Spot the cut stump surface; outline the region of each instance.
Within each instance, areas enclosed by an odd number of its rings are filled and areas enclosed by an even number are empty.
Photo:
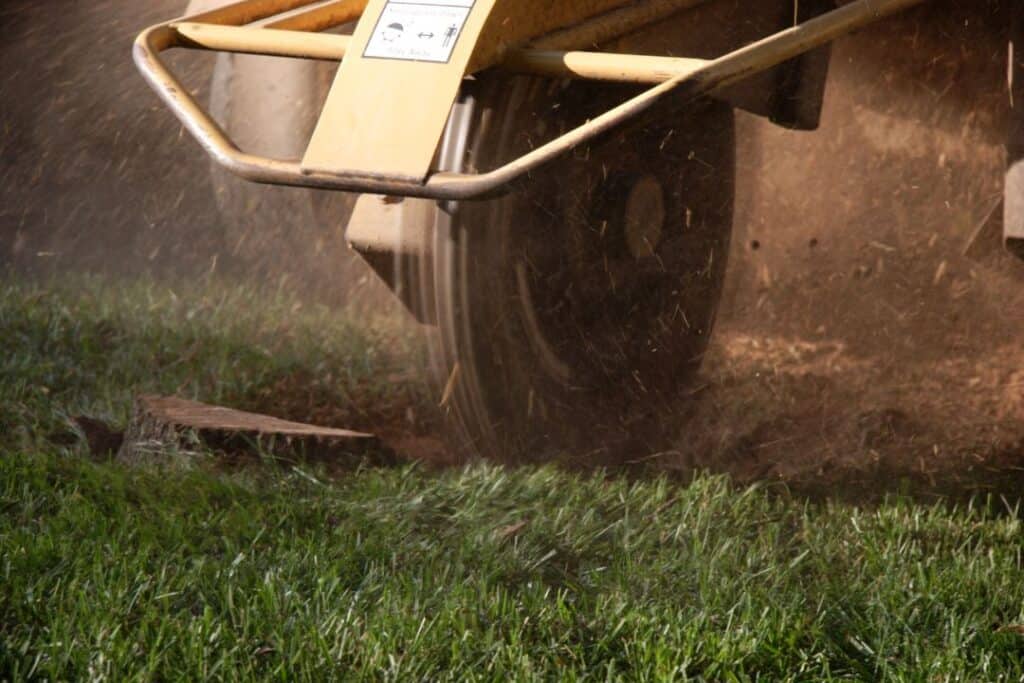
[[[287,460],[320,460],[335,465],[351,466],[363,463],[378,465],[395,465],[395,455],[388,453],[375,435],[349,430],[323,427],[172,397],[142,396],[136,400],[135,412],[118,456],[122,461],[133,462],[170,452],[187,452],[203,448],[233,456],[264,453]]]

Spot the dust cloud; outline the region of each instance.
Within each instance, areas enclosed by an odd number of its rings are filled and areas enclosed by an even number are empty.
[[[731,272],[716,339],[687,410],[677,451],[665,456],[667,468],[729,471],[742,481],[770,479],[867,493],[905,480],[926,489],[1000,487],[1024,462],[1024,265],[999,251],[997,225],[1007,112],[1005,39],[993,3],[939,2],[836,43],[822,129],[813,133],[783,132],[747,115],[740,115],[739,193]],[[7,0],[0,12],[6,35],[0,49],[0,266],[16,277],[52,277],[68,271],[194,279],[212,271],[288,286],[319,300],[341,305],[363,286],[380,295],[343,245],[341,219],[290,225],[285,217],[260,213],[252,237],[240,247],[238,229],[225,223],[207,160],[142,83],[131,64],[129,46],[139,28],[182,12],[184,2],[37,3]],[[190,88],[205,99],[212,57],[179,58]]]
[[[745,116],[741,121],[739,198],[731,277],[716,339],[705,370],[707,390],[695,403],[682,446],[681,464],[727,470],[745,479],[780,478],[792,483],[875,492],[904,483],[920,489],[983,488],[1000,483],[1024,461],[1024,265],[1000,250],[1001,198],[1009,99],[1006,89],[1007,41],[997,3],[934,2],[835,44],[821,130],[810,134],[778,130]]]

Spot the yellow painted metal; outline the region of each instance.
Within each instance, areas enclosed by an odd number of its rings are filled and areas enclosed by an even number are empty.
[[[347,51],[350,40],[348,36],[276,29],[238,27],[189,22],[171,24],[184,40],[187,47],[228,52],[336,61],[340,61]]]
[[[550,76],[557,78],[571,78],[629,83],[657,84],[694,72],[707,64],[706,60],[574,51],[569,52],[532,50],[512,51],[499,66],[504,70]]]
[[[556,30],[579,24],[595,16],[633,3],[635,0],[501,0],[496,6],[481,35],[473,60],[471,70],[476,71],[498,63],[512,50],[525,45],[535,38]]]
[[[364,13],[369,0],[336,0],[324,5],[266,24],[266,28],[288,30],[315,32],[319,32],[357,20]]]
[[[350,49],[340,69],[301,166],[309,172],[384,175],[421,181],[426,177],[462,78],[468,73],[498,64],[516,52],[515,68],[550,74],[578,74],[589,62],[602,77],[638,82],[659,82],[694,69],[697,65],[672,63],[617,65],[608,59],[581,57],[568,62],[563,54],[524,55],[518,52],[524,44],[539,36],[585,22],[591,18],[633,4],[632,0],[475,0],[464,26],[460,27],[454,52],[446,64],[365,56],[380,22],[390,21],[385,13],[394,4],[384,0],[370,0],[364,15],[356,29]],[[698,0],[655,0],[660,12],[693,4]]]
[[[586,21],[576,23],[566,28],[547,33],[530,42],[530,47],[541,50],[589,50],[598,48],[610,41],[666,19],[674,14],[709,2],[709,0],[646,0],[645,2],[633,3],[619,9],[596,16]]]
[[[199,23],[233,25],[238,26],[258,21],[310,5],[315,4],[321,0],[243,0],[230,5],[190,17],[189,21]]]
[[[259,157],[240,150],[167,67],[160,54],[176,47],[195,47],[175,27],[174,23],[157,25],[145,31],[136,41],[134,56],[141,73],[188,130],[219,164],[240,176],[256,182],[370,193],[454,200],[485,196],[497,191],[519,177],[563,155],[571,149],[620,126],[658,105],[670,109],[755,75],[896,12],[921,4],[927,0],[852,0],[834,10],[709,61],[680,69],[680,73],[568,132],[495,169],[484,173],[438,172],[421,179],[374,169],[369,172],[347,170],[318,172],[304,167],[297,161]],[[272,16],[271,6],[284,13],[313,3],[317,0],[249,0],[238,4],[182,21],[240,25]],[[577,58],[570,53],[560,58],[565,66]],[[534,54],[534,58],[552,64],[556,58]],[[420,111],[414,108],[404,113],[412,121]],[[357,129],[340,130],[343,136],[358,135]],[[387,82],[377,86],[386,90]],[[347,56],[343,64],[354,60]]]
[[[173,24],[188,41],[187,47],[235,52],[336,60],[343,59],[349,39],[334,35],[314,35],[319,32],[357,20],[364,12],[369,0],[335,0],[304,11],[295,10],[324,0],[247,0]],[[571,51],[598,46],[617,37],[664,19],[674,13],[705,3],[710,0],[649,0],[641,5],[634,4],[575,23],[569,27],[538,36],[529,36],[529,31],[518,32],[529,37],[528,46],[548,53]],[[552,74],[552,55],[539,56],[534,60],[526,59],[522,48],[509,49],[501,65],[507,69],[532,69],[535,62],[545,74]],[[564,75],[613,80],[612,72],[591,65],[564,69]],[[545,30],[565,19],[565,6],[557,4],[561,13],[532,23],[533,31]],[[244,28],[240,25],[267,19],[287,10],[298,11],[282,19],[268,21],[257,28]],[[486,54],[495,50],[482,44],[477,47],[474,63],[486,62]],[[626,77],[630,82],[657,82],[658,76],[648,75]],[[263,30],[305,32],[301,35],[259,32]],[[640,67],[632,66],[627,71],[636,72]],[[651,61],[653,68],[664,68]],[[213,30],[207,25],[217,25],[219,29]],[[582,0],[585,5],[593,0]]]
[[[525,49],[511,52],[499,66],[504,70],[555,77],[639,83],[660,83],[682,74],[692,72],[705,64],[705,60],[586,52],[545,51]],[[351,40],[349,36],[271,29],[222,26],[185,22],[172,25],[191,47],[230,52],[338,61],[342,60],[350,46]]]
[[[497,0],[476,0],[454,38],[447,62],[421,61],[366,56],[370,42],[378,37],[378,22],[387,21],[388,0],[371,0],[353,35],[350,49],[342,63],[302,163],[305,172],[346,173],[368,177],[386,176],[421,183],[427,176],[451,109],[484,26]]]

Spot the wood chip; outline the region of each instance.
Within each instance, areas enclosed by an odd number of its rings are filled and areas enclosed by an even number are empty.
[[[496,535],[502,540],[506,540],[517,536],[528,526],[529,522],[524,520],[520,522],[500,528],[496,531]]]

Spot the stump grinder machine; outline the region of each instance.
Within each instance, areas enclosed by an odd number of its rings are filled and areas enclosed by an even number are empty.
[[[819,121],[832,41],[926,0],[249,0],[233,3],[193,0],[189,16],[150,28],[135,43],[135,61],[146,79],[219,167],[252,182],[350,193],[346,238],[420,321],[430,327],[432,376],[462,445],[475,452],[519,457],[559,451],[599,462],[624,448],[656,452],[671,435],[669,415],[694,377],[713,327],[729,250],[735,183],[734,109],[743,109],[793,129],[814,129]],[[169,69],[162,54],[177,47],[339,64],[311,130],[305,131],[267,100],[232,113],[250,124],[241,136],[202,107]],[[1008,246],[1024,245],[1024,168],[1011,160],[1004,219]],[[306,85],[282,72],[265,97],[316,100]],[[283,136],[304,138],[274,157],[246,146]],[[1024,133],[1018,125],[1007,148],[1024,158]],[[1024,75],[1011,68],[1012,88],[1024,102]]]

